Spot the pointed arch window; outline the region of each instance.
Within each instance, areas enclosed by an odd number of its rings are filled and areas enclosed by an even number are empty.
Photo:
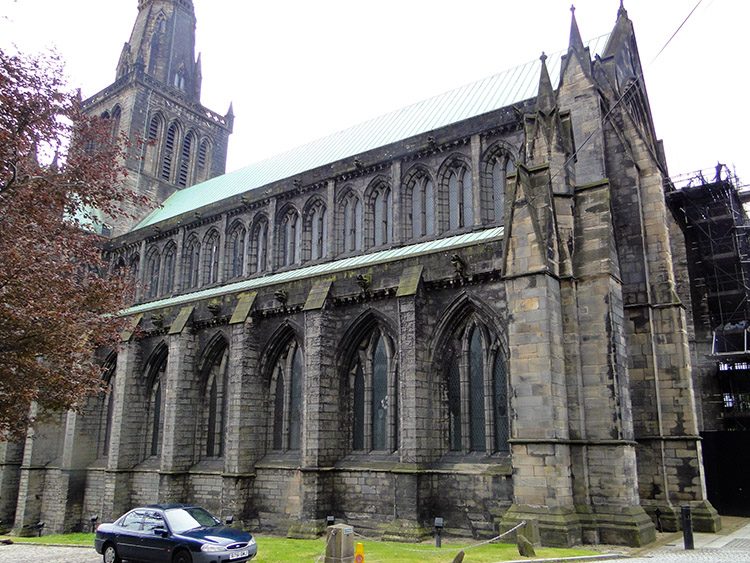
[[[251,255],[249,261],[251,269],[251,273],[257,273],[266,272],[268,265],[268,221],[264,218],[260,218],[253,227],[251,242]]]
[[[230,277],[235,278],[242,276],[244,272],[245,244],[245,239],[246,233],[244,227],[238,226],[232,230],[230,237],[230,244],[229,251],[231,258],[231,264]]]
[[[185,188],[188,184],[189,178],[189,173],[191,161],[191,157],[195,138],[193,132],[188,132],[183,141],[181,153],[179,174],[178,181],[178,185]]]
[[[348,252],[357,251],[362,249],[362,206],[360,200],[354,194],[350,194],[344,203],[344,230],[343,234],[344,252]]]
[[[301,447],[303,388],[303,357],[300,348],[293,340],[285,348],[278,357],[274,369],[272,386],[274,399],[274,421],[272,443],[272,449],[279,451],[298,451]]]
[[[134,282],[138,282],[139,278],[140,270],[140,258],[136,253],[130,259],[129,265],[131,278]]]
[[[146,456],[157,456],[161,454],[161,448],[163,432],[163,428],[165,404],[165,377],[168,357],[166,347],[164,347],[155,354],[154,361],[150,364],[148,377],[147,380],[151,382],[149,389],[147,423],[148,421]]]
[[[398,447],[398,378],[393,355],[393,347],[387,337],[376,329],[369,337],[363,340],[356,353],[350,372],[350,387],[352,391],[353,427],[352,446],[355,451],[395,451]]]
[[[195,177],[197,181],[202,181],[208,178],[208,170],[209,152],[210,148],[208,139],[203,139],[200,143],[198,147],[196,161],[196,170]]]
[[[474,222],[473,203],[473,192],[472,179],[470,171],[462,167],[450,170],[448,182],[449,204],[449,226],[450,230],[454,230],[472,226]]]
[[[164,146],[164,152],[162,157],[161,178],[166,181],[170,181],[172,176],[172,166],[177,139],[178,127],[176,123],[172,123],[167,130]]]
[[[112,139],[116,141],[119,135],[120,129],[121,115],[122,113],[119,105],[113,108],[111,116],[111,135]]]
[[[320,204],[314,207],[310,216],[311,244],[311,260],[317,260],[326,256],[327,238],[327,222],[326,209],[324,205]]]
[[[299,223],[299,216],[296,211],[291,210],[282,218],[280,249],[281,253],[280,262],[282,266],[287,266],[295,264],[299,262],[299,253],[301,238],[301,231]]]
[[[148,298],[153,298],[159,295],[160,256],[158,250],[152,249],[148,256],[146,264],[147,290],[146,288]]]
[[[204,381],[204,402],[202,426],[203,442],[203,454],[207,457],[219,457],[223,455],[224,449],[224,439],[226,424],[226,417],[228,394],[228,380],[227,369],[229,350],[226,343],[217,344],[205,369],[203,377]]]
[[[449,443],[449,451],[467,454],[472,452],[487,453],[508,452],[509,431],[507,381],[505,367],[505,358],[491,332],[475,321],[471,321],[453,342],[447,367],[446,381]]]
[[[392,232],[393,228],[393,212],[392,191],[386,186],[382,186],[377,189],[373,199],[374,231],[374,246],[380,246],[391,243],[393,238]]]
[[[162,287],[160,293],[168,295],[174,292],[176,259],[176,247],[171,243],[164,252],[163,263],[163,276]]]
[[[205,283],[212,284],[219,282],[220,250],[220,237],[218,232],[212,231],[206,240],[205,251]]]
[[[113,356],[112,360],[106,364],[104,374],[104,379],[106,382],[106,390],[103,394],[100,415],[99,431],[97,453],[98,457],[108,456],[111,437],[112,425],[114,413],[114,393],[116,380],[115,380],[117,360],[116,356]]]
[[[486,162],[483,169],[482,184],[482,219],[483,223],[503,224],[505,211],[505,196],[507,188],[507,177],[515,171],[512,159],[504,152],[496,151]]]
[[[435,199],[434,186],[431,180],[426,175],[422,175],[415,180],[412,190],[412,238],[418,238],[435,234]]]
[[[200,283],[200,243],[196,237],[192,237],[187,244],[185,251],[185,275],[186,289],[190,289],[198,287]]]
[[[148,136],[148,140],[152,142],[156,141],[159,137],[161,126],[161,121],[158,115],[154,115],[151,119],[149,123]]]

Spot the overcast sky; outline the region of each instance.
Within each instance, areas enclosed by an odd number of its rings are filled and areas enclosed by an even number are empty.
[[[364,121],[538,58],[542,51],[553,52],[567,48],[570,26],[570,0],[377,0],[194,0],[197,18],[197,51],[202,53],[203,82],[202,103],[222,115],[233,102],[236,117],[234,134],[229,139],[228,172]],[[625,7],[634,24],[658,137],[664,140],[671,176],[715,166],[717,160],[732,165],[746,184],[750,178],[750,114],[746,90],[750,1],[734,0],[625,0]],[[26,52],[54,46],[66,61],[71,83],[89,97],[113,82],[122,46],[129,38],[137,13],[137,0],[0,0],[0,46],[8,50],[13,45]],[[621,0],[576,0],[576,16],[584,41],[612,31]],[[658,54],[697,4],[698,8],[662,53]]]

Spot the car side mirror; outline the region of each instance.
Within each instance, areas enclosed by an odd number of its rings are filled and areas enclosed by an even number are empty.
[[[166,528],[162,527],[157,527],[153,529],[153,533],[156,535],[160,535],[162,537],[166,538],[169,534],[168,530]]]

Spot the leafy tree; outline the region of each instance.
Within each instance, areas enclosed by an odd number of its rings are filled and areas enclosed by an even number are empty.
[[[106,119],[86,117],[81,110],[80,95],[67,89],[60,59],[53,53],[35,56],[9,54],[0,49],[0,438],[21,438],[38,413],[74,408],[83,403],[86,396],[102,390],[102,368],[95,355],[98,348],[115,348],[122,320],[114,314],[130,301],[132,287],[124,272],[108,272],[101,253],[102,238],[91,229],[96,216],[116,218],[124,206],[144,203],[124,187],[124,158],[127,147]]]

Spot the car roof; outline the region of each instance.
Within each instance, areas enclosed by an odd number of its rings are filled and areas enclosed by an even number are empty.
[[[151,504],[144,507],[139,508],[156,509],[165,510],[169,509],[184,508],[201,508],[194,505],[186,504]]]

